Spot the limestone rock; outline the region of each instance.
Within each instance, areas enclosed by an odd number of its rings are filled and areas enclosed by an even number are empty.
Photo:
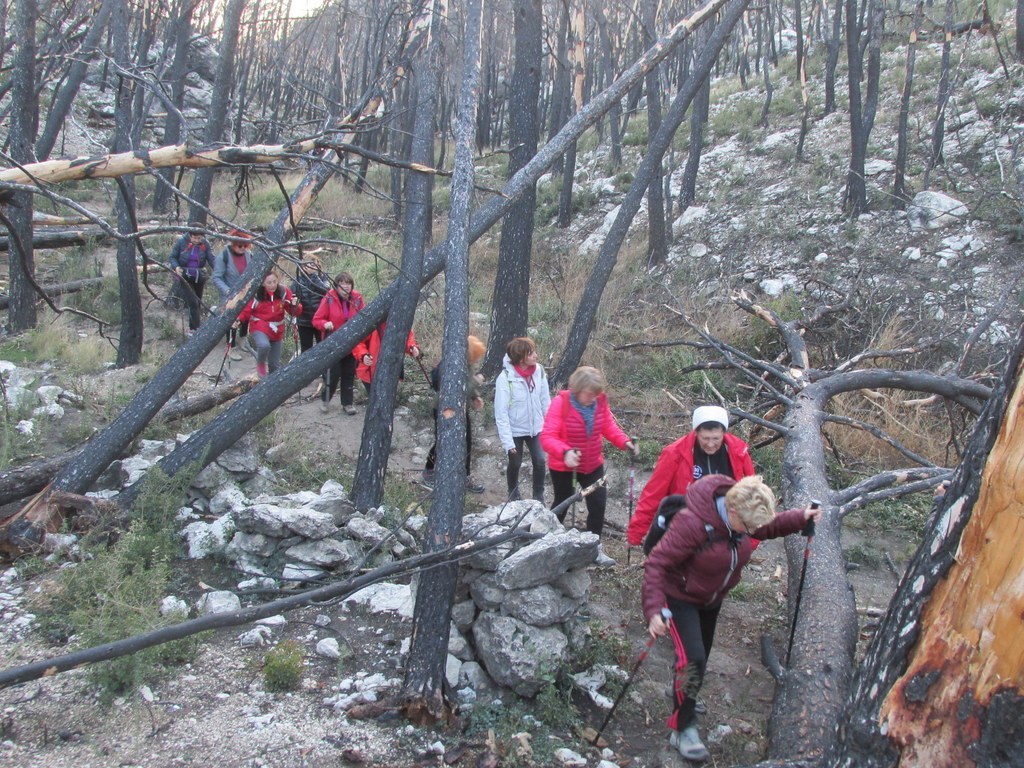
[[[916,194],[907,211],[908,220],[913,229],[939,229],[956,223],[969,213],[966,205],[958,200],[942,193],[931,191],[923,191]]]
[[[532,697],[540,691],[544,684],[544,676],[566,662],[568,641],[561,631],[554,627],[542,628],[533,627],[510,616],[503,616],[487,611],[477,619],[473,631],[480,660],[491,677],[497,682],[510,688],[522,696]]]
[[[260,533],[278,538],[283,538],[293,533],[308,539],[321,539],[334,532],[336,528],[330,515],[307,508],[297,509],[290,509],[268,504],[257,504],[234,513],[238,529],[256,533]]]
[[[563,622],[575,613],[579,607],[580,602],[564,596],[560,591],[549,585],[545,584],[533,588],[508,591],[501,603],[501,607],[504,612],[528,624],[539,627],[544,627]]]
[[[307,542],[290,547],[285,551],[285,555],[291,559],[318,566],[329,568],[333,568],[350,562],[361,555],[361,550],[353,542],[342,542],[329,538]]]
[[[567,571],[588,565],[596,559],[599,547],[599,537],[595,534],[572,529],[561,533],[549,534],[516,552],[500,564],[495,572],[497,586],[506,589],[522,589],[548,582]]]
[[[224,590],[220,590],[203,594],[198,601],[196,606],[199,613],[203,615],[226,613],[238,611],[241,607],[239,598],[232,592]]]

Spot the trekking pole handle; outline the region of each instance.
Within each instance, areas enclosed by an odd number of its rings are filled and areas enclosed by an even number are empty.
[[[671,620],[673,615],[671,610],[667,607],[663,607],[661,610],[661,615],[666,623]]]
[[[809,538],[815,536],[815,522],[813,518],[807,520],[803,529],[801,532],[803,536]],[[809,505],[811,509],[819,509],[821,506],[821,502],[817,500],[812,499]]]

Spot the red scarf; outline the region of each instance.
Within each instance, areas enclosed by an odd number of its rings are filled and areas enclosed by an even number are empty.
[[[526,368],[524,368],[517,365],[513,365],[516,371],[526,382],[529,391],[531,392],[535,389],[535,384],[533,380],[533,375],[535,372],[537,367],[536,364]]]

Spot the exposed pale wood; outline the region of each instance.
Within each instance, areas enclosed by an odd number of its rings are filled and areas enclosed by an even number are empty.
[[[996,693],[1024,695],[1024,634],[1021,630],[1021,617],[1024,613],[1024,515],[1024,485],[1021,481],[1024,422],[1019,415],[1024,396],[1024,383],[1018,381],[1003,424],[984,470],[980,494],[960,541],[956,558],[946,578],[936,586],[922,617],[922,633],[903,676],[892,687],[880,710],[890,738],[901,748],[900,766],[967,766],[979,764],[978,742],[989,715],[988,709]]]

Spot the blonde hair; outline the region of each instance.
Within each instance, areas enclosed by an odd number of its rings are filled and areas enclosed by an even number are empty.
[[[773,490],[764,482],[759,474],[742,478],[733,485],[725,494],[726,507],[735,512],[750,530],[754,530],[771,522],[775,516],[776,499]]]
[[[468,345],[468,361],[471,366],[476,364],[483,358],[486,348],[483,342],[475,336],[470,335],[467,337]]]
[[[606,381],[601,371],[596,368],[588,366],[581,366],[575,370],[568,380],[568,385],[571,392],[575,395],[577,395],[584,391],[590,391],[599,394],[604,393],[606,386]]]

